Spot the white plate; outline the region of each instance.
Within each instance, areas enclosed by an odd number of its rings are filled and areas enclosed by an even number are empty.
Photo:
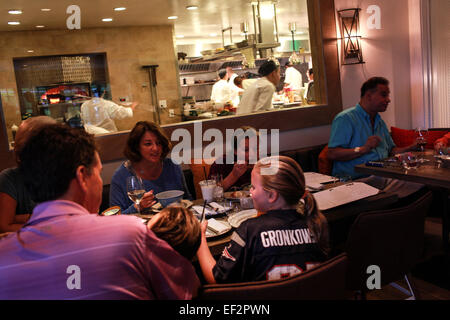
[[[226,221],[220,220],[222,221],[217,221],[225,225],[227,228],[223,230],[219,233],[215,233],[208,229],[207,229],[205,234],[207,239],[209,239],[221,236],[229,232],[232,228],[232,226]]]
[[[249,219],[257,216],[257,210],[255,209],[251,209],[247,210],[241,211],[229,217],[228,220],[229,224],[234,228],[238,228],[242,222],[243,222]]]

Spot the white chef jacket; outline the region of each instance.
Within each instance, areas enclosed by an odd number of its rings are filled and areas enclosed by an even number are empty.
[[[81,117],[84,123],[85,128],[87,132],[94,134],[113,132],[117,132],[118,130],[113,120],[111,119],[121,119],[133,116],[133,109],[126,107],[122,107],[111,101],[97,97],[85,102],[81,106]]]
[[[237,110],[237,114],[243,114],[266,110],[273,108],[272,103],[273,96],[275,92],[276,88],[265,76],[259,79],[248,88],[244,92],[241,101]]]
[[[289,84],[289,88],[293,90],[299,90],[303,87],[302,80],[302,76],[300,72],[296,69],[293,67],[287,67],[285,73],[285,81],[284,79],[285,84]]]
[[[227,80],[225,80],[221,79],[213,85],[212,90],[211,96],[211,100],[218,103],[225,103],[232,100],[232,92]]]

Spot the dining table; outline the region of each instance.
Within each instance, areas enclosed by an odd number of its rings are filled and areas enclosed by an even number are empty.
[[[381,191],[378,194],[336,207],[322,211],[328,223],[330,246],[333,252],[339,253],[337,248],[342,246],[346,242],[347,236],[353,222],[360,213],[369,211],[385,209],[394,204],[399,200],[396,194]],[[208,245],[213,256],[220,256],[223,250],[230,240],[232,232],[236,229],[232,228],[227,233],[217,236],[207,237]],[[230,214],[220,214],[216,216],[207,216],[207,219],[212,218],[218,221],[227,223],[230,216],[239,214],[241,210],[239,200],[236,204],[236,209],[234,213]],[[203,205],[203,199],[198,199],[193,201],[194,205]]]
[[[406,169],[401,162],[393,158],[384,159],[375,163],[368,163],[355,166],[355,171],[362,174],[379,176],[382,177],[402,180],[422,184],[427,186],[432,190],[434,197],[440,204],[442,219],[442,237],[444,249],[448,252],[449,248],[449,224],[450,208],[449,204],[450,186],[450,167],[445,165],[431,149],[424,152],[413,152],[412,154],[418,158],[418,166],[413,168]]]

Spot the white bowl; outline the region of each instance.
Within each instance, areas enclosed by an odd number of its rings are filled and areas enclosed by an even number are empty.
[[[166,191],[156,194],[155,196],[161,204],[164,208],[165,207],[174,202],[180,201],[184,195],[184,191],[178,190],[168,190],[170,191]]]

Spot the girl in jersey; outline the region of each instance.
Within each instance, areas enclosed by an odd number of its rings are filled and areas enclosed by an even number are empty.
[[[230,243],[226,246],[218,262],[214,259],[208,247],[205,234],[207,223],[202,224],[202,241],[197,254],[202,271],[207,282],[212,283],[239,282],[278,279],[295,275],[303,272],[326,260],[326,255],[328,248],[328,232],[325,218],[318,209],[315,199],[305,188],[305,178],[302,170],[296,161],[288,157],[279,156],[262,159],[258,162],[252,171],[251,178],[252,183],[251,194],[255,208],[260,214],[256,217],[243,222],[232,235]]]

